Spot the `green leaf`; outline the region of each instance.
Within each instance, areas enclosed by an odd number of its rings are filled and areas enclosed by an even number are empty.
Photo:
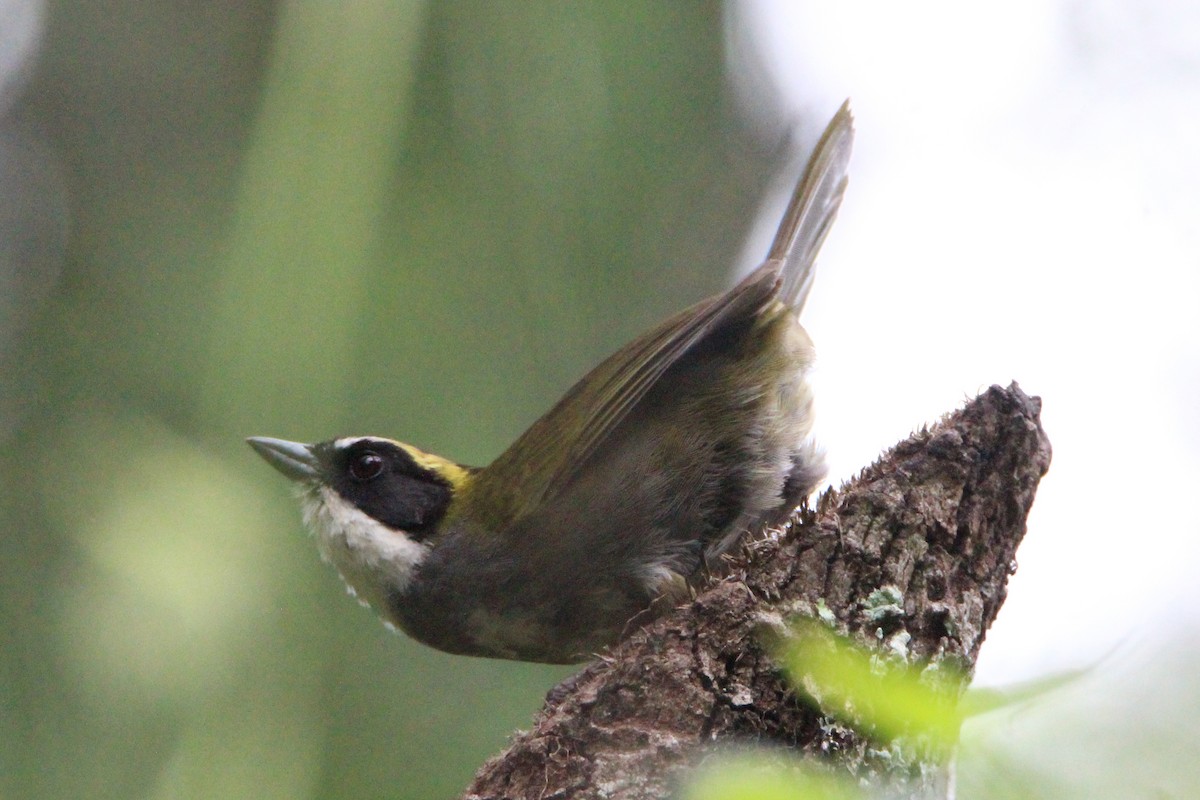
[[[794,624],[792,635],[781,642],[778,656],[795,685],[816,702],[821,711],[848,725],[888,741],[900,737],[923,737],[939,748],[948,749],[956,741],[961,720],[956,701],[965,678],[960,671],[943,663],[933,663],[917,668],[885,654],[867,651],[815,621],[804,619]]]
[[[850,778],[822,772],[801,760],[764,752],[725,757],[697,772],[687,786],[681,797],[685,800],[855,800],[866,797]]]

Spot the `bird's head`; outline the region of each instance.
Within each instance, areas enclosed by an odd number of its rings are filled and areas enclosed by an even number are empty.
[[[402,442],[376,437],[345,437],[312,444],[254,436],[246,441],[269,463],[298,485],[306,522],[316,535],[322,556],[338,569],[353,594],[394,623],[389,598],[407,587],[415,570],[424,559],[456,497],[472,478],[470,469]]]

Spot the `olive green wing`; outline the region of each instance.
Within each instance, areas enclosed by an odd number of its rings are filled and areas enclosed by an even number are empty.
[[[483,514],[496,529],[523,516],[569,483],[579,469],[671,366],[709,335],[731,324],[751,319],[777,299],[799,312],[811,283],[814,259],[836,214],[846,185],[846,173],[853,136],[853,122],[847,101],[830,121],[812,154],[782,220],[766,262],[729,291],[692,306],[626,345],[577,382],[566,395],[474,480],[465,498],[477,516]]]
[[[578,469],[667,370],[708,334],[737,320],[752,318],[775,297],[779,282],[777,265],[765,264],[729,291],[698,303],[627,344],[578,381],[550,411],[537,421],[486,469],[478,474],[470,489],[468,500],[478,512],[486,508],[490,524],[498,527],[519,518],[568,483]]]

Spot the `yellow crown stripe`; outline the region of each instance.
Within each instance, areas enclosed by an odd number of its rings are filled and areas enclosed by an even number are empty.
[[[420,467],[440,476],[450,483],[455,490],[460,490],[465,486],[470,477],[469,471],[460,465],[443,457],[428,453],[408,444],[397,442],[396,444],[408,453],[415,463]]]

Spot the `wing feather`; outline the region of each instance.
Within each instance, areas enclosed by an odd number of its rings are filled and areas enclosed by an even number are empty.
[[[751,318],[775,296],[779,278],[774,267],[762,266],[727,293],[697,303],[624,346],[576,383],[549,412],[538,420],[486,469],[479,473],[469,497],[477,509],[487,508],[493,525],[501,526],[518,518],[564,486],[587,459],[672,364],[715,329],[740,319]]]
[[[799,312],[811,284],[814,259],[838,209],[844,189],[854,126],[847,101],[832,119],[818,143],[793,196],[765,262],[729,291],[692,306],[627,344],[578,381],[550,411],[537,421],[486,469],[478,472],[466,499],[475,513],[497,529],[517,520],[566,486],[590,457],[671,366],[706,337],[730,325],[753,319],[778,299]]]

